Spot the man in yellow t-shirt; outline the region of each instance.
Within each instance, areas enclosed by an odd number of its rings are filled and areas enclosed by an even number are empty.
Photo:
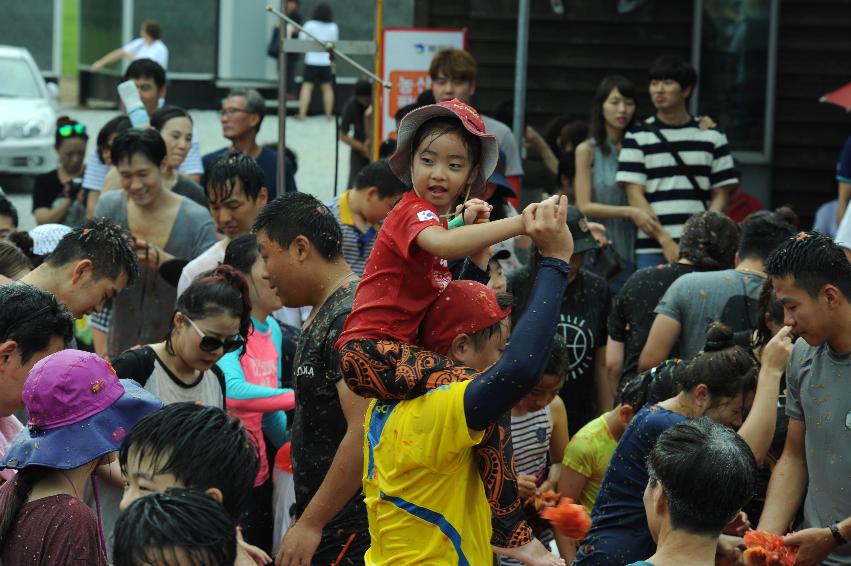
[[[530,215],[527,232],[536,242],[543,258],[528,308],[518,322],[512,341],[502,353],[508,332],[510,310],[500,303],[495,293],[483,285],[468,281],[453,281],[427,313],[421,330],[424,346],[469,367],[488,370],[481,374],[467,372],[467,380],[444,384],[417,398],[400,401],[373,401],[365,414],[364,485],[372,545],[364,557],[367,565],[457,564],[474,566],[492,564],[490,510],[473,448],[482,439],[484,430],[506,412],[538,382],[547,360],[558,319],[557,309],[546,308],[546,304],[559,304],[566,286],[572,242],[565,220],[566,205],[561,213],[555,212],[551,202]],[[536,557],[539,564],[564,564],[540,547],[544,554]],[[402,359],[397,362],[397,373],[419,370]],[[434,364],[446,364],[444,356],[434,355]],[[457,374],[446,379],[458,379]]]

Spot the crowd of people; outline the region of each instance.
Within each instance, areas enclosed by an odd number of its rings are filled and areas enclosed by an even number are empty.
[[[36,179],[32,212],[39,226],[28,234],[17,230],[18,214],[7,198],[0,198],[0,503],[0,562],[11,564],[278,564],[464,564],[593,565],[742,564],[742,535],[750,528],[780,535],[802,565],[851,565],[851,404],[842,380],[851,377],[851,238],[843,241],[851,165],[840,166],[836,234],[800,230],[790,209],[727,215],[739,180],[727,139],[710,117],[691,116],[686,104],[699,79],[688,63],[668,56],[654,61],[648,76],[654,115],[638,120],[636,86],[621,76],[604,77],[597,89],[587,127],[563,120],[552,135],[526,131],[527,144],[556,179],[539,203],[524,197],[524,162],[509,126],[472,108],[478,67],[470,53],[451,49],[436,52],[429,72],[432,89],[399,114],[395,138],[382,146],[387,158],[369,160],[369,84],[358,85],[339,134],[352,148],[350,189],[324,204],[296,185],[290,160],[283,185],[277,185],[276,152],[256,142],[266,103],[254,89],[232,90],[221,104],[224,149],[202,156],[190,113],[166,103],[166,65],[137,57],[126,70],[150,116],[150,127],[134,128],[123,114],[107,122],[91,144],[86,125],[64,116],[55,127],[59,168]],[[569,498],[585,507],[592,523],[584,539],[569,538],[542,518],[542,500]],[[141,39],[110,54],[101,63],[158,48],[160,29],[145,22]],[[314,13],[315,30],[333,32],[330,10]],[[323,68],[309,68],[305,81],[325,85]]]

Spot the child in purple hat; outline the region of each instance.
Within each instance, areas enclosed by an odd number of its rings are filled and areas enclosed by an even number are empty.
[[[93,354],[76,350],[63,350],[41,360],[32,369],[23,389],[22,397],[29,416],[27,426],[13,442],[0,466],[18,470],[17,477],[0,488],[0,563],[60,566],[67,564],[107,564],[104,537],[99,519],[81,499],[87,479],[92,478],[93,491],[97,500],[97,486],[93,476],[98,466],[112,462],[123,438],[139,419],[162,406],[161,401],[131,381],[118,379],[110,364]]]

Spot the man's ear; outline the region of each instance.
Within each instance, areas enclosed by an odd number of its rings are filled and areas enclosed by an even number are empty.
[[[381,196],[377,187],[372,186],[365,189],[365,196],[367,197],[367,201],[371,202],[374,200],[381,200]]]
[[[657,481],[652,494],[653,502],[656,513],[660,516],[667,514],[667,501],[665,493],[661,483]]]
[[[471,80],[470,94],[471,99],[474,94],[475,94],[477,85],[475,80],[474,80],[472,82]]]
[[[302,235],[299,235],[294,238],[289,247],[289,252],[297,261],[302,262],[306,261],[311,255],[313,246],[312,245],[308,238]]]
[[[834,309],[838,307],[842,304],[844,297],[837,287],[831,284],[827,284],[822,288],[821,293],[824,298],[829,309]]]
[[[77,284],[83,277],[87,272],[89,273],[92,271],[93,265],[92,261],[89,259],[82,259],[75,264],[71,273],[70,282],[73,284]]]
[[[218,502],[218,503],[223,504],[223,495],[220,489],[216,488],[209,488],[203,492],[207,495]]]
[[[16,341],[12,340],[7,340],[7,341],[0,343],[0,373],[2,373],[8,363],[10,358],[17,349],[18,345]]]
[[[447,356],[448,357],[455,360],[459,360],[465,357],[470,351],[471,345],[469,336],[465,334],[459,334],[451,341]]]
[[[249,122],[252,128],[257,128],[257,126],[260,122],[261,117],[257,114],[253,113],[250,114]]]
[[[260,205],[261,208],[267,204],[268,200],[268,195],[269,195],[267,187],[263,186],[259,190],[257,201]]]

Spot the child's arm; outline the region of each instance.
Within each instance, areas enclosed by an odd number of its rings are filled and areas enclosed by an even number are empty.
[[[431,255],[449,260],[462,259],[480,252],[484,248],[516,236],[525,234],[524,225],[522,215],[482,224],[465,225],[449,231],[437,226],[431,226],[424,229],[416,236],[415,243],[422,249]]]
[[[546,480],[541,486],[541,491],[555,491],[558,487],[561,469],[561,462],[564,456],[565,449],[569,441],[568,424],[565,405],[563,401],[560,397],[556,396],[550,404],[550,416],[553,426],[550,442],[549,454],[551,463],[548,476]]]

